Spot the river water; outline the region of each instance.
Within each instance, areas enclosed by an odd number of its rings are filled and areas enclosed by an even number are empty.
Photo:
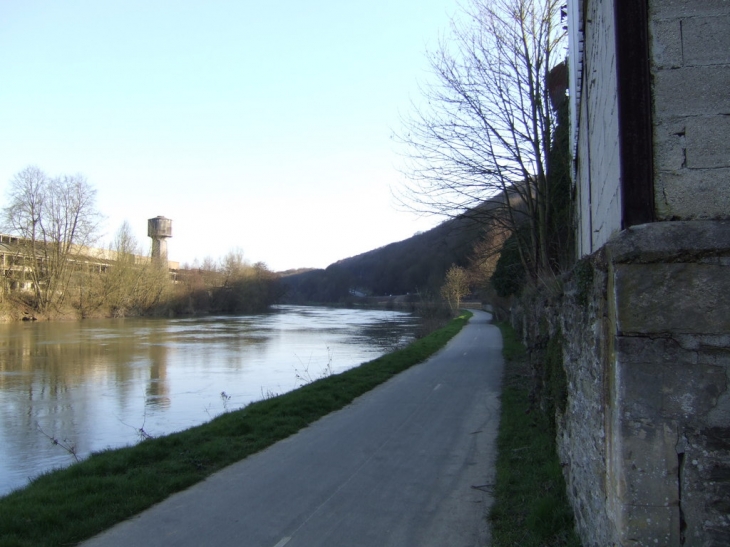
[[[294,389],[306,381],[345,370],[375,358],[413,340],[418,321],[410,314],[389,311],[336,309],[319,307],[279,306],[269,313],[256,315],[171,319],[117,319],[56,322],[0,324],[0,496],[28,483],[28,479],[50,469],[74,463],[73,450],[80,459],[98,450],[134,444],[145,435],[159,436],[200,424],[226,411],[237,409],[262,398]]]

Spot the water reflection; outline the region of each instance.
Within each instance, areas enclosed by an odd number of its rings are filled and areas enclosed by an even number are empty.
[[[335,373],[374,358],[413,338],[417,323],[410,315],[395,312],[284,306],[271,313],[252,316],[171,319],[124,319],[58,323],[0,324],[0,495],[26,483],[28,478],[48,469],[72,463],[73,457],[48,441],[49,436],[64,442],[82,458],[93,451],[138,442],[141,428],[155,436],[190,427],[229,409],[239,408],[270,393],[282,393],[298,386],[295,372],[306,366],[311,376],[317,378],[329,363]],[[221,391],[231,398],[222,400]]]

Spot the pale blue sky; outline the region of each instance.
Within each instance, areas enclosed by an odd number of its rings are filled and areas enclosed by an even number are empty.
[[[30,163],[52,175],[82,173],[98,189],[98,207],[105,216],[106,243],[126,218],[147,249],[146,219],[160,214],[173,219],[173,238],[169,241],[170,259],[188,262],[208,256],[218,258],[238,246],[249,261],[264,261],[275,271],[297,267],[324,267],[333,262],[402,239],[436,224],[440,218],[421,219],[397,210],[389,189],[400,181],[398,148],[389,137],[429,76],[425,50],[434,47],[457,9],[456,0],[143,0],[0,0],[0,205],[5,205],[5,190],[11,177]]]

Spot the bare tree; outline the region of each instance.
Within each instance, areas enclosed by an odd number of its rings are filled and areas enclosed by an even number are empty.
[[[144,264],[137,264],[137,256],[142,254],[128,222],[124,221],[117,232],[110,248],[113,258],[106,269],[100,276],[100,283],[101,289],[98,302],[100,306],[106,306],[112,316],[125,316],[137,303],[137,293],[144,280],[145,271]]]
[[[236,247],[228,252],[220,261],[220,271],[222,274],[222,284],[225,288],[245,276],[251,268],[250,264],[245,260],[243,251],[240,247]]]
[[[145,314],[158,311],[169,304],[172,293],[172,283],[167,268],[160,267],[159,263],[144,254],[132,232],[129,222],[125,221],[120,227],[107,252],[97,256],[86,268],[76,272],[74,279],[73,288],[78,290],[78,300],[70,302],[83,317],[101,314],[117,317]]]
[[[103,277],[104,295],[103,302],[112,316],[124,316],[130,313],[135,314],[146,313],[165,302],[171,289],[171,285],[168,269],[159,265],[158,261],[144,257],[139,244],[133,234],[129,223],[125,221],[119,228],[112,245],[114,259]]]
[[[5,229],[18,236],[18,258],[23,266],[23,273],[31,281],[35,297],[35,305],[39,312],[47,312],[50,308],[60,306],[64,299],[74,270],[83,259],[87,247],[93,243],[100,218],[95,206],[95,190],[82,175],[64,176],[49,178],[39,167],[29,166],[13,177],[8,192],[8,205],[2,210]]]
[[[453,264],[446,274],[444,283],[440,290],[442,297],[448,301],[452,311],[458,311],[460,307],[462,298],[470,293],[470,288],[469,277],[466,270]]]
[[[470,0],[462,21],[452,23],[450,39],[441,41],[440,47],[429,56],[436,83],[424,89],[425,106],[415,107],[397,139],[407,146],[405,171],[410,181],[399,195],[402,204],[418,212],[451,216],[472,215],[476,220],[515,232],[520,225],[526,224],[530,227],[519,232],[521,261],[533,279],[551,269],[548,250],[548,229],[550,222],[551,189],[547,182],[547,164],[556,123],[548,81],[552,69],[564,59],[565,33],[560,21],[562,0]],[[502,207],[484,207],[485,200],[502,194]]]

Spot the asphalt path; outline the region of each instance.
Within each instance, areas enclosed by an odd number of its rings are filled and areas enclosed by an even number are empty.
[[[490,488],[494,475],[495,443],[499,417],[499,396],[503,364],[499,329],[489,324],[490,314],[476,310],[472,319],[440,352],[294,435],[222,471],[81,545],[88,547],[171,546],[179,547],[224,546],[280,547],[347,546],[483,547],[489,544],[487,513],[491,501]]]

